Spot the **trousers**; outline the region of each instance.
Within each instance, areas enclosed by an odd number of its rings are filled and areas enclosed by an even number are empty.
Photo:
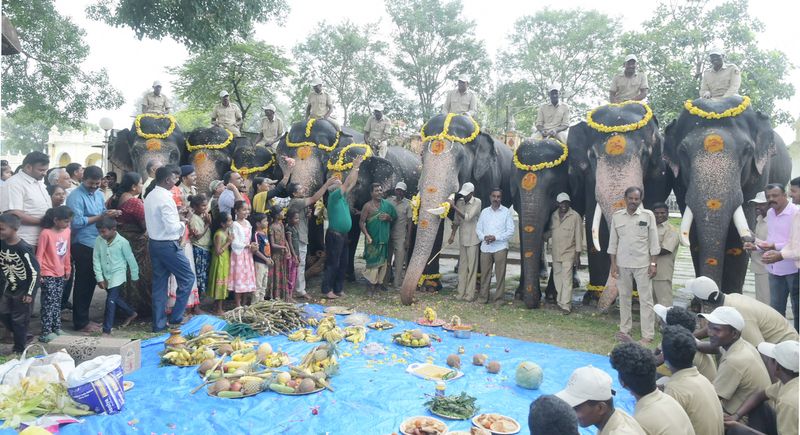
[[[552,263],[554,284],[557,292],[557,303],[560,308],[564,310],[571,311],[572,296],[573,290],[573,274],[574,261],[554,261]]]
[[[481,283],[480,295],[479,297],[483,302],[496,301],[500,300],[504,295],[505,291],[505,285],[504,285],[506,269],[506,264],[508,249],[503,249],[496,252],[490,253],[480,252]],[[490,299],[489,289],[491,284],[491,271],[494,264],[494,274],[496,278],[496,290],[494,294]]]
[[[175,304],[170,314],[170,324],[181,324],[183,316],[195,279],[194,273],[186,256],[183,249],[177,241],[159,241],[150,239],[149,248],[153,272],[153,290],[152,294],[153,306],[153,332],[160,332],[167,327],[167,317],[168,281],[170,275],[174,275],[178,285]]]
[[[786,316],[787,299],[791,296],[793,319],[795,329],[798,330],[798,305],[799,287],[800,283],[798,279],[799,274],[797,272],[783,276],[769,274],[770,292],[770,305],[783,316]]]
[[[633,283],[635,280],[639,296],[641,334],[643,339],[653,339],[655,333],[654,329],[655,325],[655,314],[653,310],[653,304],[652,281],[648,274],[648,267],[638,268],[629,268],[619,267],[619,276],[618,285],[619,293],[618,297],[620,312],[620,331],[629,335],[632,328],[632,299]]]
[[[71,253],[74,260],[75,267],[74,272],[75,277],[73,293],[73,326],[75,330],[80,330],[86,327],[90,323],[89,314],[90,306],[97,283],[93,269],[93,248],[74,242],[71,246]]]
[[[348,235],[345,233],[340,233],[329,229],[326,234],[325,241],[326,256],[322,284],[322,293],[326,294],[332,291],[336,294],[340,294],[343,290],[343,285],[349,258],[349,246]]]
[[[673,295],[672,280],[652,280],[652,289],[654,298],[654,302],[662,305],[666,307],[671,307],[673,304]]]
[[[465,246],[461,245],[459,248],[459,256],[458,275],[457,296],[458,298],[470,301],[475,299],[476,287],[479,263],[480,255],[480,243],[472,246]]]
[[[115,319],[116,309],[119,308],[127,317],[133,315],[135,312],[122,298],[120,294],[125,285],[124,284],[113,288],[107,289],[107,297],[105,307],[103,330],[104,333],[110,333],[113,327]]]

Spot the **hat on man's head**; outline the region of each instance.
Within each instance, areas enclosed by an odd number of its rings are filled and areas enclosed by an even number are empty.
[[[276,109],[274,105],[270,103],[265,106],[262,107],[262,109],[266,111],[266,110],[270,110],[274,112],[276,111]]]
[[[776,344],[764,342],[760,343],[757,347],[758,351],[764,355],[776,360],[779,365],[792,372],[796,373],[800,371],[800,356],[799,352],[800,348],[800,342],[794,340],[790,340]]]
[[[562,192],[557,195],[556,200],[559,204],[564,201],[571,202],[570,198],[568,194],[564,192]]]
[[[209,187],[209,191],[212,195],[214,192],[214,191],[224,182],[221,180],[214,180],[210,182]]]
[[[153,82],[152,87],[161,87],[162,85],[160,81],[157,80]]]
[[[745,320],[736,308],[726,306],[722,306],[717,308],[710,313],[706,314],[699,314],[698,317],[705,318],[708,322],[720,325],[728,325],[741,332],[745,325]]]
[[[224,90],[219,93],[219,97],[222,98],[229,95],[228,91]]]
[[[559,84],[555,83],[550,83],[548,86],[547,91],[548,89],[548,93],[554,90],[556,91],[560,91],[560,87]]]
[[[627,54],[629,55],[625,56],[625,60],[624,60],[627,64],[627,62],[632,60],[634,61],[638,61],[637,56],[633,54]]]
[[[655,304],[653,308],[654,311],[666,324],[667,320],[667,315],[668,311],[673,307],[667,307],[661,304]]]
[[[395,189],[402,189],[403,191],[407,191],[407,184],[401,181],[396,184]]]
[[[322,85],[323,83],[322,79],[318,77],[313,77],[310,83],[313,86]]]
[[[589,400],[600,401],[610,400],[614,393],[612,389],[612,377],[603,371],[590,365],[589,366],[581,367],[573,371],[566,387],[554,395],[563,400],[573,408]]]
[[[760,204],[763,204],[768,202],[765,195],[764,191],[759,191],[754,198],[749,200],[749,202]]]
[[[474,192],[474,186],[471,182],[467,182],[462,185],[462,186],[459,192],[458,193],[463,196],[466,196]]]
[[[373,110],[376,111],[383,111],[384,109],[384,108],[383,104],[379,103],[374,103],[373,106]]]
[[[719,292],[719,289],[717,285],[711,278],[704,276],[700,276],[686,282],[685,289],[692,292],[696,297],[706,302],[715,292]]]
[[[181,165],[180,168],[181,173],[181,177],[187,176],[195,172],[195,168],[191,165]]]
[[[713,47],[708,51],[708,55],[711,56],[713,55],[724,56],[724,50],[718,47]]]
[[[458,76],[457,81],[462,82],[469,83],[469,79],[467,76],[462,74]]]

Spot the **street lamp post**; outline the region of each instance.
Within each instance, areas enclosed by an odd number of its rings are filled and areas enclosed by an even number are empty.
[[[104,131],[104,136],[103,145],[94,145],[93,147],[101,148],[101,163],[103,171],[107,171],[107,166],[106,161],[108,148],[113,139],[114,135],[113,128],[113,119],[106,117],[104,117],[99,120],[99,125]]]

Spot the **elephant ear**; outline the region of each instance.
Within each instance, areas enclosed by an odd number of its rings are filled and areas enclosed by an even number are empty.
[[[571,169],[583,174],[588,171],[590,167],[589,155],[588,151],[591,146],[591,138],[592,132],[587,123],[583,121],[574,125],[569,128],[567,144],[569,152],[569,161]]]
[[[491,168],[496,166],[497,155],[496,144],[493,138],[485,133],[481,132],[471,145],[474,151],[473,164],[473,174],[474,180],[481,180]]]
[[[756,112],[756,121],[754,130],[754,165],[759,175],[763,175],[764,169],[767,163],[777,152],[775,141],[774,131],[771,126],[769,118],[760,112]]]
[[[647,141],[645,142],[650,144],[650,166],[653,168],[659,169],[663,168],[663,137],[659,130],[659,124],[655,115],[653,115],[652,119],[646,126],[647,130],[645,131]]]
[[[131,133],[129,129],[123,129],[117,133],[116,139],[110,154],[109,160],[116,166],[122,169],[126,172],[133,171],[135,170],[130,152],[133,141],[132,142]]]
[[[679,146],[677,135],[677,120],[673,120],[665,128],[663,152],[663,159],[672,171],[674,176],[677,177],[679,172],[678,146]]]

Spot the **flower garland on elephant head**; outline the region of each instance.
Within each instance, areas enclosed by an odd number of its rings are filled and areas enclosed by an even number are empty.
[[[620,103],[613,103],[598,107],[588,112],[586,120],[588,126],[602,133],[621,133],[634,131],[646,126],[653,116],[653,113],[650,107],[646,104],[639,101],[631,100]],[[643,117],[640,121],[634,123],[616,126],[609,126],[595,122],[593,119],[593,115],[600,109],[604,107],[623,107],[630,104],[638,104],[645,108],[645,113]]]
[[[444,121],[442,132],[432,135],[426,135],[425,130],[427,126],[427,122],[423,125],[420,131],[421,138],[423,143],[435,140],[447,140],[464,144],[473,141],[480,133],[480,128],[477,122],[469,115],[461,115],[454,113],[448,113]],[[465,138],[461,138],[450,134],[449,129],[452,119],[456,116],[466,116],[472,123],[474,127],[473,133],[469,136]]]
[[[520,161],[518,155],[519,147],[514,151],[513,160],[514,165],[519,169],[523,171],[535,172],[547,168],[551,168],[561,165],[567,158],[569,153],[567,145],[557,139],[553,139],[558,145],[562,147],[562,153],[560,157],[555,160],[536,164],[525,164]]]
[[[365,160],[373,156],[372,148],[368,144],[356,143],[352,143],[342,148],[339,152],[338,159],[334,162],[328,161],[327,168],[332,171],[339,172],[347,171],[353,167],[352,161],[345,163],[345,159],[347,151],[353,148],[364,148],[365,150],[363,155]]]
[[[719,119],[738,116],[745,111],[752,101],[749,96],[744,96],[741,103],[737,106],[726,110],[720,113],[705,111],[693,105],[693,100],[686,100],[683,107],[691,114],[706,119]]]
[[[338,145],[340,138],[341,132],[337,131],[334,143],[330,145],[326,145],[310,141],[292,142],[287,134],[286,138],[286,142],[287,146],[295,148],[307,146],[312,147],[318,147],[324,151],[329,152],[335,149]],[[305,135],[306,138],[309,138],[311,134],[311,130],[316,120],[315,118],[310,118],[306,124]]]
[[[137,135],[145,139],[165,139],[173,133],[176,127],[176,120],[173,115],[165,114],[142,113],[142,114],[137,115],[134,122]],[[155,119],[167,119],[171,122],[165,133],[144,133],[141,128],[141,119],[145,117]]]
[[[226,148],[232,142],[233,138],[233,134],[229,129],[225,129],[228,135],[227,139],[221,143],[217,144],[210,144],[192,145],[187,138],[185,142],[186,142],[187,151],[191,152],[202,149],[213,149],[217,150]]]
[[[271,160],[264,165],[250,168],[246,167],[240,168],[236,167],[235,162],[231,160],[231,171],[238,173],[244,177],[246,177],[253,173],[266,171],[275,164],[276,160],[274,155],[272,155]]]

